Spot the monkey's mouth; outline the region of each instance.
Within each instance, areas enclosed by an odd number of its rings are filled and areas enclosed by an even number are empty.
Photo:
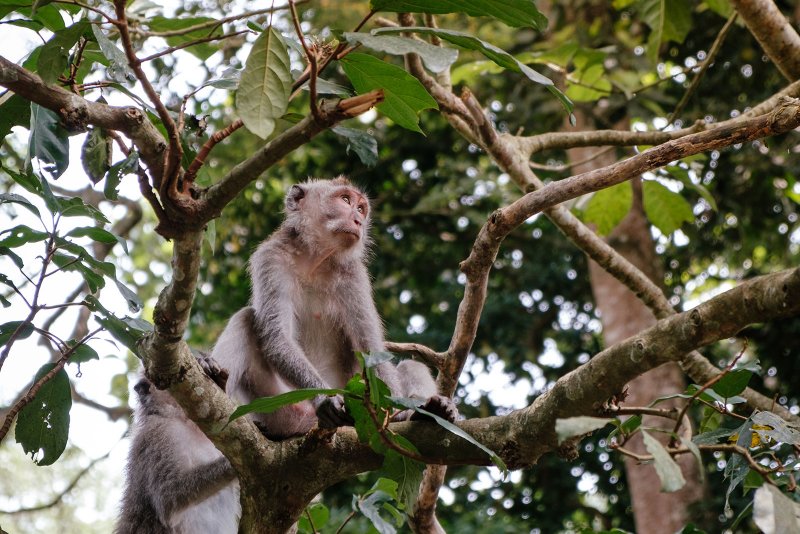
[[[359,240],[361,236],[359,231],[355,229],[345,228],[340,228],[335,231],[336,234],[343,234],[346,236],[351,236],[355,241]]]

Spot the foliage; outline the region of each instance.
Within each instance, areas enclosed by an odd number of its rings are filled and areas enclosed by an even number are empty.
[[[300,121],[317,95],[384,90],[378,118],[347,122],[283,159],[230,204],[210,236],[188,337],[194,345],[210,345],[229,316],[250,298],[245,266],[251,249],[278,224],[283,190],[300,176],[346,173],[374,196],[374,274],[377,303],[387,327],[387,337],[444,349],[450,342],[455,314],[465,290],[459,267],[489,213],[519,197],[515,184],[479,146],[459,136],[435,110],[442,107],[397,59],[413,50],[433,74],[445,73],[487,102],[489,121],[504,133],[526,130],[541,133],[559,130],[577,105],[603,124],[618,126],[624,118],[642,130],[662,129],[731,9],[726,2],[689,3],[636,0],[556,3],[545,16],[531,1],[429,3],[372,1],[344,11],[313,7],[302,13],[307,42],[296,43],[286,13],[260,14],[219,22],[225,1],[215,10],[191,2],[172,12],[156,5],[128,7],[137,50],[170,53],[147,60],[150,78],[169,109],[167,117],[142,90],[120,36],[98,11],[60,2],[0,7],[1,22],[39,33],[41,41],[21,63],[45,81],[101,99],[139,107],[168,139],[168,116],[187,126],[180,139],[185,165],[192,161],[207,138],[240,117],[246,128],[217,144],[199,171],[198,190],[220,182],[234,166]],[[26,217],[0,233],[2,303],[16,314],[0,324],[1,363],[27,338],[42,339],[53,349],[53,362],[25,377],[41,387],[18,414],[16,437],[41,465],[55,462],[67,442],[72,380],[61,369],[45,382],[44,373],[70,362],[90,368],[97,356],[89,335],[74,338],[57,333],[41,317],[46,308],[82,307],[131,351],[150,326],[139,318],[118,318],[98,291],[114,284],[134,314],[144,306],[112,262],[92,256],[89,247],[118,244],[126,255],[129,241],[111,231],[107,217],[78,197],[54,192],[54,181],[70,173],[69,127],[57,113],[18,94],[0,96],[0,134],[4,139],[2,208],[11,221],[20,209]],[[644,177],[643,200],[666,274],[663,282],[674,305],[695,300],[741,280],[796,264],[799,190],[792,134],[679,161]],[[600,349],[599,330],[584,255],[565,242],[553,224],[537,215],[509,235],[496,261],[476,338],[456,394],[465,417],[486,417],[526,405]],[[700,434],[666,448],[645,437],[665,490],[681,487],[682,476],[669,455],[681,447],[698,454],[713,486],[707,508],[742,528],[778,529],[793,509],[785,473],[794,469],[797,430],[770,411],[745,412],[742,392],[747,384],[774,393],[781,405],[797,409],[797,319],[748,327],[748,361],[760,360],[764,374],[749,365],[728,369],[714,385],[695,384],[678,396],[699,424]],[[652,435],[634,418],[564,421],[555,428],[569,441],[611,420],[615,427],[583,440],[573,463],[546,455],[535,468],[504,477],[482,468],[458,467],[449,469],[449,506],[440,506],[439,518],[449,530],[479,531],[485,514],[495,531],[633,528],[617,449],[634,434]],[[384,443],[364,400],[376,394],[372,410],[398,408],[403,401],[389,399],[366,367],[363,378],[348,385],[348,404],[361,437],[387,456],[382,479],[361,477],[348,486],[335,486],[301,518],[300,530],[335,529],[354,514],[364,514],[379,532],[392,532],[419,478],[419,465]],[[700,118],[717,122],[766,98],[785,84],[743,27],[735,25],[672,129]],[[95,124],[83,144],[81,158],[87,181],[100,184],[107,199],[116,200],[123,185],[150,170],[130,140]],[[576,201],[575,212],[605,236],[626,216],[633,201],[629,184],[621,184]],[[369,10],[439,14],[439,27],[381,28],[349,32]],[[306,50],[326,49],[339,51],[312,89],[292,67],[306,60]],[[76,276],[87,294],[59,303],[38,297]],[[566,152],[557,148],[537,172],[544,181],[563,179]],[[489,373],[523,394],[511,403],[480,381]],[[709,349],[712,362],[730,362],[739,348],[723,343]],[[131,252],[140,272],[149,268],[150,245],[134,243]],[[321,393],[297,391],[272,401],[273,407]],[[169,82],[174,73],[195,69],[187,88]],[[246,29],[258,34],[251,49],[241,47]],[[24,148],[11,131],[29,130]],[[146,284],[155,288],[163,282],[148,272]],[[710,532],[723,528],[716,519],[703,524]],[[153,231],[143,230],[140,238],[153,240]],[[592,489],[575,489],[588,480]]]

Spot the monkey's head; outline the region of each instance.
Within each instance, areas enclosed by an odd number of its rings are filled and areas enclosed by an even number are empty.
[[[312,246],[326,248],[333,248],[343,251],[356,249],[363,249],[368,238],[370,208],[368,199],[363,192],[342,176],[331,180],[313,180],[292,186],[286,197],[286,222],[296,235]]]

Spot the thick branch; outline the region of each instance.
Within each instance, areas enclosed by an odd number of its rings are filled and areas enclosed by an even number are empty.
[[[792,81],[800,78],[800,36],[791,25],[772,0],[732,0],[732,3],[745,23],[748,29],[787,80]]]
[[[70,131],[84,131],[89,124],[112,130],[120,131],[129,137],[139,150],[141,158],[149,168],[151,175],[155,181],[160,180],[163,166],[163,157],[167,145],[165,139],[142,111],[134,107],[117,107],[90,101],[56,86],[47,85],[36,75],[0,56],[0,85],[9,89],[22,97],[59,114],[66,128]]]
[[[339,122],[357,116],[383,101],[383,91],[375,91],[336,102],[323,102],[320,108],[320,121],[310,115],[268,143],[248,159],[238,164],[219,182],[210,187],[204,192],[202,205],[198,215],[204,223],[218,216],[223,208],[250,183],[255,180],[266,170],[296,148],[306,143],[316,135]]]
[[[457,422],[458,426],[499,454],[512,469],[532,466],[542,454],[558,450],[555,428],[555,419],[585,414],[601,416],[605,401],[621,391],[627,382],[649,370],[670,361],[677,361],[687,352],[733,335],[748,325],[800,314],[800,269],[793,269],[750,280],[688,311],[661,320],[651,328],[595,355],[590,361],[558,380],[553,388],[536,399],[532,405],[503,417],[491,417]],[[376,468],[381,460],[358,442],[354,429],[341,428],[327,441],[314,434],[277,444],[281,450],[272,469],[299,469],[317,474],[304,480],[315,487],[305,488],[309,495],[329,485],[359,472]],[[484,453],[435,424],[422,422],[392,423],[391,430],[411,440],[422,454],[436,464],[459,465],[487,465],[490,461]]]

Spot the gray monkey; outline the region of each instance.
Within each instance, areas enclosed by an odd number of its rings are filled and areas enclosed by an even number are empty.
[[[237,533],[240,514],[238,482],[233,468],[194,422],[187,417],[183,410],[167,391],[159,390],[142,376],[134,387],[138,400],[127,467],[127,477],[118,522],[114,530],[115,534],[233,534]],[[226,373],[210,360],[202,356],[199,361],[209,375],[224,389]]]
[[[366,195],[344,177],[329,180],[312,180],[292,186],[285,197],[285,221],[252,255],[249,266],[252,282],[252,304],[233,315],[217,343],[211,356],[230,372],[227,392],[237,402],[248,403],[256,398],[275,395],[300,388],[341,388],[360,368],[353,351],[379,351],[384,349],[384,332],[373,298],[371,285],[365,263],[369,240],[370,208]],[[252,417],[270,438],[280,439],[305,433],[315,425],[330,428],[353,423],[345,411],[342,397],[322,397],[288,406],[269,414],[257,414]],[[388,362],[379,365],[377,373],[395,395],[429,400],[426,407],[452,420],[458,415],[450,398],[438,396],[434,380],[424,363],[407,360],[396,366]]]

